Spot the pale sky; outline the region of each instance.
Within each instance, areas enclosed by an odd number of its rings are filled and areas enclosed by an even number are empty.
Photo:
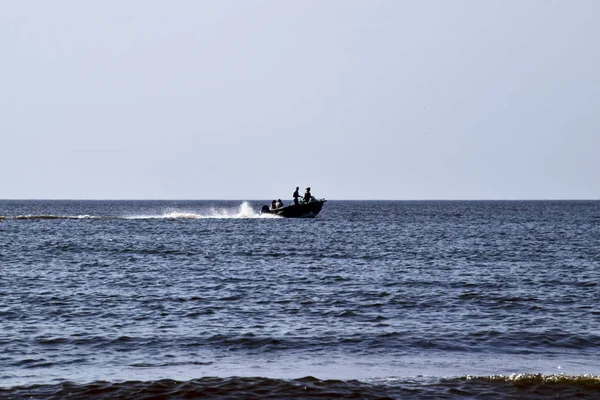
[[[600,199],[600,1],[596,0],[392,0],[226,1],[74,0],[0,1],[0,199],[290,199],[295,186],[311,186],[315,197],[338,199]]]

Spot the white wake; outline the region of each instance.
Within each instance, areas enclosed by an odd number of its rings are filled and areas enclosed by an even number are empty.
[[[155,215],[139,215],[124,217],[127,219],[240,219],[263,218],[280,218],[279,216],[268,214],[262,214],[258,213],[252,208],[248,202],[243,202],[237,210],[224,208],[211,208],[204,212],[170,209],[166,210],[163,214]]]

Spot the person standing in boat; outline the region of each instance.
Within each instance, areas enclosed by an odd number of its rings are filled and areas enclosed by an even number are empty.
[[[312,197],[312,196],[310,192],[310,187],[307,187],[304,196],[304,201],[305,203],[309,203],[311,201]]]
[[[299,205],[299,203],[298,199],[300,196],[298,192],[299,191],[299,187],[296,187],[296,189],[293,194],[294,201],[294,205]]]

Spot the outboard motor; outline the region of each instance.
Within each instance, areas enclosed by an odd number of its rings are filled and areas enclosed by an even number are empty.
[[[270,211],[269,206],[265,205],[263,205],[261,209],[261,214],[264,213],[269,213]]]

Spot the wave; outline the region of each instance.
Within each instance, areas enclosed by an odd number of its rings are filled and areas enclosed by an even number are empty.
[[[84,384],[78,384],[67,382],[51,385],[34,385],[0,389],[0,397],[4,398],[87,399],[97,400],[104,399],[192,398],[208,397],[213,398],[245,398],[268,399],[290,398],[299,399],[359,398],[368,399],[394,398],[411,399],[436,398],[498,398],[509,399],[596,398],[600,397],[600,375],[562,375],[516,374],[508,376],[467,377],[451,378],[393,378],[360,380],[323,380],[308,376],[303,378],[287,380],[258,377],[231,377],[227,378],[207,377],[185,381],[170,380],[112,382],[100,381]]]
[[[45,220],[68,219],[113,219],[117,217],[102,216],[80,215],[69,216],[59,215],[18,215],[16,216],[0,216],[0,219],[11,220]]]
[[[61,347],[73,345],[82,346],[93,346],[96,350],[105,349],[119,352],[123,346],[130,348],[158,348],[188,352],[192,349],[224,350],[230,353],[252,354],[259,352],[263,354],[290,351],[310,351],[317,348],[321,351],[328,349],[335,350],[343,349],[356,354],[369,354],[376,350],[398,355],[408,351],[437,351],[461,354],[476,352],[483,354],[506,354],[519,355],[563,352],[567,350],[583,351],[597,349],[599,344],[598,339],[589,335],[569,338],[565,341],[560,337],[554,338],[537,336],[519,339],[514,337],[497,338],[492,342],[477,343],[469,336],[450,334],[444,338],[409,332],[364,333],[351,335],[341,335],[336,333],[313,335],[274,335],[264,334],[260,332],[251,332],[224,334],[205,333],[197,336],[181,338],[174,342],[155,336],[107,336],[89,335],[74,337],[39,337],[34,340],[37,345]],[[202,308],[195,308],[181,317],[185,319],[194,319],[221,312],[223,308],[211,302]],[[372,315],[367,321],[375,324],[386,320]],[[240,300],[227,297],[221,297],[219,302]],[[147,315],[137,315],[138,320],[147,319]],[[342,311],[336,317],[348,318]]]
[[[199,361],[191,362],[179,362],[157,363],[137,363],[129,364],[130,367],[139,368],[158,368],[176,366],[181,366],[198,365],[203,366],[207,365],[211,365],[214,363],[211,361],[203,362]]]
[[[458,378],[459,380],[470,381],[478,381],[501,382],[511,383],[520,386],[528,386],[542,384],[561,384],[572,385],[595,386],[600,390],[600,375],[585,374],[579,375],[555,374],[546,375],[542,374],[537,374],[523,373],[519,374],[515,373],[510,375],[471,376],[469,376]]]
[[[107,215],[103,216],[85,215],[51,215],[53,214],[31,215],[0,216],[0,220],[87,220],[91,219],[106,220],[116,220],[120,219],[127,220],[148,220],[161,219],[165,220],[188,219],[237,219],[260,218],[265,219],[282,218],[272,214],[262,214],[255,212],[248,202],[243,202],[237,210],[222,208],[212,208],[205,212],[199,212],[182,210],[170,209],[160,214],[148,214],[124,216],[113,216]]]

